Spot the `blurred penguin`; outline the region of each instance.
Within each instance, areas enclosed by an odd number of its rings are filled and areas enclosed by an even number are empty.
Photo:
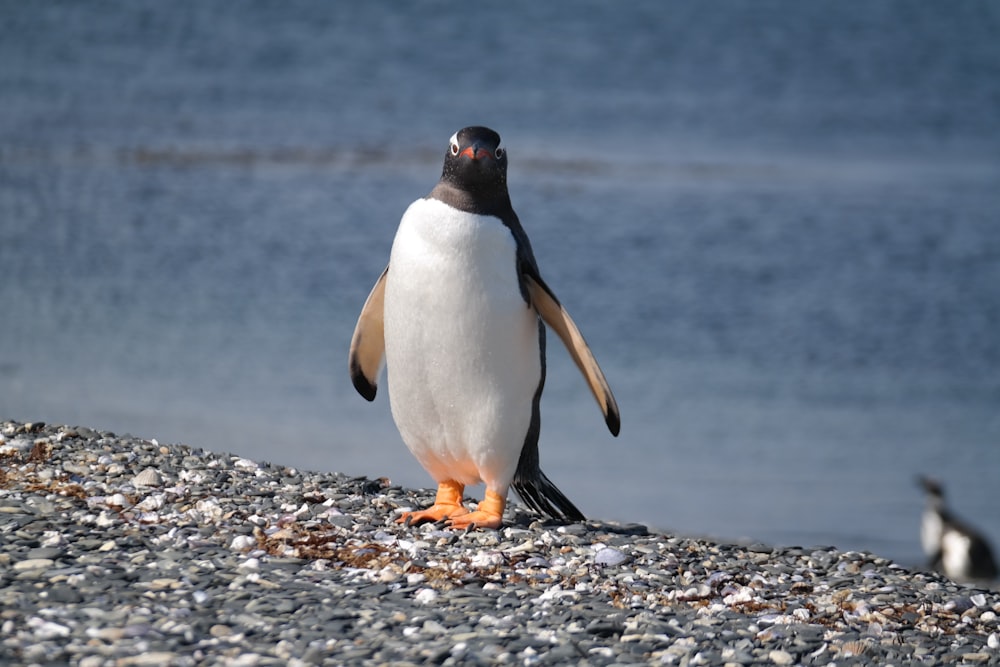
[[[918,481],[927,494],[927,505],[923,513],[920,533],[923,550],[929,559],[929,567],[958,582],[986,581],[995,579],[999,572],[988,543],[976,530],[959,520],[945,506],[943,489],[940,483],[928,477],[919,477]]]

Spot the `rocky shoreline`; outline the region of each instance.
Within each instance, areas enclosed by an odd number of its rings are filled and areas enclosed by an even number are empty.
[[[383,480],[301,471],[224,454],[77,427],[2,422],[0,430],[0,665],[147,665],[480,664],[592,664],[654,663],[683,665],[971,664],[1000,664],[1000,594],[962,586],[931,573],[911,571],[871,554],[823,548],[774,548],[764,545],[728,545],[652,532],[643,526],[591,521],[564,526],[544,522],[512,502],[503,530],[462,533],[434,526],[404,527],[391,522],[401,511],[431,503],[434,491],[399,488]]]

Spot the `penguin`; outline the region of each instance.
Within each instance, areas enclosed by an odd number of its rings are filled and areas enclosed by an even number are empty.
[[[918,481],[927,494],[927,505],[923,513],[920,534],[922,547],[929,560],[928,566],[953,580],[961,582],[994,580],[998,574],[998,569],[989,545],[985,538],[972,528],[958,519],[945,507],[943,486],[935,480],[919,476]]]
[[[449,140],[440,179],[427,196],[412,203],[401,217],[386,266],[363,306],[350,344],[349,369],[354,388],[368,401],[374,400],[382,367],[386,369],[391,414],[405,445],[438,485],[435,502],[430,508],[402,513],[397,522],[409,524],[445,520],[452,529],[500,528],[510,487],[534,511],[562,522],[583,521],[585,515],[541,472],[539,458],[540,400],[545,380],[546,324],[558,335],[587,382],[614,437],[620,433],[620,417],[617,403],[601,369],[573,320],[541,276],[527,236],[511,203],[507,186],[507,154],[499,134],[487,127],[473,126],[459,130]],[[463,505],[464,486],[485,483],[485,496],[473,512]]]

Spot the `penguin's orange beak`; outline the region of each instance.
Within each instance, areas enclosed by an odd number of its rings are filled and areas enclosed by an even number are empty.
[[[477,144],[473,144],[462,151],[460,155],[468,157],[473,160],[477,160],[483,157],[486,157],[490,155],[489,151],[482,148]]]

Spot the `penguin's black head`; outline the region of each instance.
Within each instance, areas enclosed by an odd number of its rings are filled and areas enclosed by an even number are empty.
[[[478,126],[462,128],[451,137],[445,157],[442,175],[442,180],[474,196],[493,197],[506,194],[507,157],[500,135],[489,128]]]
[[[932,499],[942,500],[944,496],[944,491],[942,485],[936,480],[932,478],[924,476],[918,476],[918,483]]]

